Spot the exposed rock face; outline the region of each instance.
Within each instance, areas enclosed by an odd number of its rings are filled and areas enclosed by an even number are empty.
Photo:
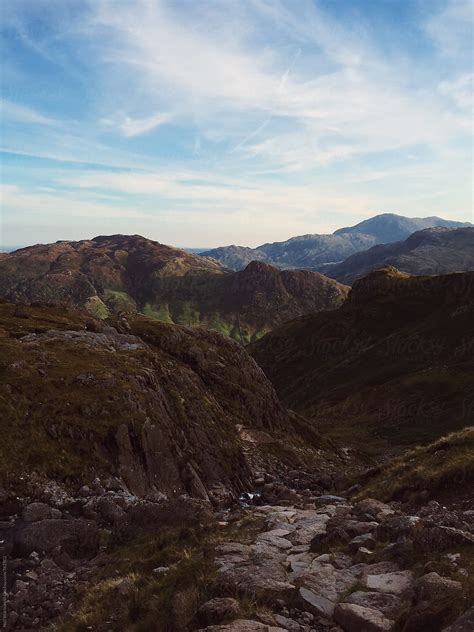
[[[318,429],[362,450],[387,452],[395,447],[425,444],[473,423],[474,394],[472,341],[474,337],[474,272],[433,277],[411,277],[392,268],[373,272],[355,283],[345,304],[334,312],[302,317],[275,330],[251,346],[251,352],[275,386],[280,397],[287,406],[313,420]]]
[[[141,497],[157,491],[174,497],[184,493],[207,500],[220,485],[234,494],[249,484],[250,473],[243,454],[236,425],[270,431],[284,428],[288,419],[263,373],[240,345],[216,333],[164,324],[139,316],[115,323],[126,334],[106,325],[101,333],[88,330],[88,315],[51,308],[28,307],[28,319],[14,317],[15,306],[0,303],[0,349],[4,369],[1,374],[0,395],[2,433],[9,439],[1,443],[1,478],[33,470],[50,477],[80,480],[83,485],[98,473],[119,475],[131,491]],[[29,508],[26,518],[32,520],[41,508]]]
[[[80,242],[62,242],[25,248],[0,258],[0,297],[17,303],[37,301],[83,307],[99,318],[123,312],[140,312],[162,321],[209,328],[231,336],[242,342],[247,342],[265,333],[286,320],[308,313],[339,307],[347,296],[348,288],[317,273],[299,271],[283,272],[264,264],[252,263],[242,272],[234,274],[209,257],[195,255],[137,236],[113,235]]]
[[[453,272],[464,272],[474,270],[474,228],[459,228],[455,230],[444,228],[431,228],[415,233],[406,239],[392,244],[378,245],[367,250],[353,255],[341,263],[323,267],[322,271],[329,276],[347,284],[351,284],[357,279],[378,268],[389,266],[393,266],[402,271],[415,275],[435,275]]]
[[[241,270],[252,261],[263,261],[282,268],[296,268],[311,269],[320,271],[326,268],[325,264],[343,261],[355,253],[366,250],[377,244],[385,244],[405,239],[414,232],[437,226],[451,228],[458,228],[471,225],[467,223],[455,222],[436,217],[420,218],[411,218],[390,214],[381,214],[353,226],[340,229],[329,235],[310,234],[294,237],[283,242],[267,243],[253,249],[234,245],[212,249],[202,254],[215,258],[228,268],[235,270]]]

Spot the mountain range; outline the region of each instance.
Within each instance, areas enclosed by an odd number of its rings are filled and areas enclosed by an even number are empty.
[[[231,272],[214,259],[179,250],[139,236],[112,235],[76,242],[61,241],[53,244],[32,246],[10,253],[0,253],[0,298],[19,303],[41,302],[82,307],[101,319],[122,312],[139,312],[161,321],[217,330],[245,343],[257,338],[286,320],[308,313],[336,308],[345,300],[349,288],[314,271],[279,270],[266,264],[253,262],[240,272]]]
[[[322,267],[322,271],[327,275],[344,283],[352,284],[354,280],[363,276],[372,270],[392,265],[401,271],[416,275],[433,275],[459,271],[474,271],[474,228],[463,228],[453,229],[438,227],[416,232],[405,240],[389,244],[378,245],[367,250],[353,255],[341,263],[333,265],[328,264]]]
[[[370,248],[378,244],[391,243],[405,239],[414,232],[427,228],[436,227],[456,228],[472,226],[472,224],[446,220],[438,217],[410,218],[388,213],[378,215],[353,226],[339,229],[332,234],[327,235],[311,234],[294,237],[283,242],[267,243],[255,248],[251,248],[232,245],[208,250],[201,254],[218,260],[225,266],[234,270],[242,269],[252,260],[263,261],[281,268],[301,268],[320,271],[325,264],[341,262],[356,253]]]

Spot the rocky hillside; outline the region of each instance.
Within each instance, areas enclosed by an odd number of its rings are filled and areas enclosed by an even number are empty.
[[[303,272],[281,272],[269,266],[253,264],[240,273],[233,273],[223,268],[215,260],[181,251],[138,236],[115,235],[77,242],[58,242],[54,244],[33,246],[0,256],[0,297],[13,302],[45,302],[83,307],[96,317],[102,318],[123,312],[139,312],[161,321],[186,325],[201,326],[227,334],[242,342],[247,342],[260,336],[285,321],[306,313],[339,307],[347,295],[348,288],[317,273]]]
[[[234,493],[248,485],[248,473],[238,441],[237,424],[268,431],[284,429],[289,422],[272,389],[261,371],[240,345],[216,333],[164,324],[139,316],[116,322],[115,327],[92,320],[85,314],[56,308],[20,307],[0,303],[1,390],[0,394],[2,442],[0,464],[0,484],[31,470],[47,478],[85,485],[99,475],[120,476],[130,491],[140,496],[157,491],[174,496],[183,493],[206,498],[222,488]]]
[[[344,283],[352,284],[354,280],[363,276],[372,270],[390,265],[395,267],[402,271],[417,275],[433,275],[474,270],[474,228],[461,228],[452,230],[445,228],[431,228],[414,233],[407,240],[394,243],[375,246],[366,251],[353,255],[341,263],[334,265],[328,265],[323,268],[325,274]]]
[[[253,355],[275,386],[280,397],[287,406],[309,417],[318,429],[329,434],[347,446],[354,447],[368,455],[388,454],[405,446],[427,443],[472,423],[474,412],[473,346],[474,334],[474,273],[454,274],[435,277],[411,277],[391,267],[370,274],[355,283],[347,301],[339,310],[300,318],[279,328],[251,346]]]
[[[357,252],[364,251],[378,244],[395,242],[406,238],[413,233],[425,228],[436,227],[457,228],[471,225],[471,224],[452,221],[436,217],[422,218],[411,218],[390,214],[381,214],[350,227],[342,228],[329,235],[310,234],[291,238],[283,242],[267,243],[253,249],[237,246],[221,247],[202,253],[218,260],[226,267],[236,270],[242,269],[252,260],[264,261],[280,268],[300,268],[320,271],[324,269],[325,264],[341,262]]]

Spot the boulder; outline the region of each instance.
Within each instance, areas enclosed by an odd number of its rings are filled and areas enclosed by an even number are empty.
[[[443,632],[472,632],[474,629],[474,607],[472,607],[462,614],[453,624],[446,628],[445,628]]]
[[[298,600],[303,610],[307,611],[316,616],[321,616],[331,619],[334,612],[335,603],[323,596],[303,587],[301,587],[298,592]]]
[[[379,521],[391,514],[394,514],[394,510],[388,505],[372,498],[367,498],[358,502],[354,507],[352,511],[353,515],[362,520],[372,520]]]
[[[345,598],[345,602],[372,609],[378,610],[388,618],[392,618],[395,619],[400,611],[402,605],[402,601],[398,596],[388,593],[372,592],[356,591]]]
[[[465,546],[472,546],[474,543],[474,535],[466,531],[446,526],[437,525],[424,528],[417,533],[413,544],[425,553],[440,552],[454,547]]]
[[[79,519],[46,519],[40,521],[29,523],[16,533],[14,546],[15,552],[21,556],[27,556],[34,551],[47,553],[60,546],[73,558],[90,558],[97,554],[99,546],[99,531],[96,523]]]
[[[337,605],[334,611],[334,620],[347,632],[390,632],[394,626],[394,621],[387,618],[378,610],[349,603],[342,603]]]
[[[33,522],[46,519],[51,517],[51,507],[45,503],[39,502],[34,502],[27,505],[23,510],[22,517],[25,522]]]
[[[240,619],[226,625],[210,626],[200,630],[199,632],[271,632],[285,632],[287,631],[283,628],[275,626],[270,626],[254,620],[248,620]]]
[[[400,571],[398,572],[392,572],[376,575],[369,574],[362,579],[362,585],[366,588],[372,591],[401,595],[410,589],[413,584],[413,573],[410,571]]]
[[[208,601],[199,608],[197,612],[197,617],[200,623],[207,625],[217,624],[236,617],[240,614],[240,607],[238,601],[233,598],[227,597],[215,598]]]

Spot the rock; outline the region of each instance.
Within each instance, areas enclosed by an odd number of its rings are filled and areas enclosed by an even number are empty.
[[[394,625],[394,621],[387,618],[378,610],[349,603],[342,603],[337,605],[334,611],[334,620],[347,632],[390,632]]]
[[[431,572],[421,577],[416,581],[414,589],[415,593],[415,598],[418,604],[425,603],[431,606],[437,604],[444,599],[450,601],[458,599],[463,596],[463,587],[461,583],[441,576],[435,572]]]
[[[366,533],[361,535],[354,538],[349,542],[348,546],[349,550],[354,552],[358,550],[360,546],[369,549],[374,549],[377,543],[374,537],[370,533]]]
[[[163,566],[162,567],[158,567],[153,569],[153,574],[156,576],[160,576],[164,575],[169,571],[169,567]]]
[[[353,537],[359,536],[364,534],[371,533],[376,530],[379,525],[379,523],[375,521],[360,521],[350,520],[345,523],[345,528],[349,535]]]
[[[376,538],[381,541],[394,542],[405,540],[409,540],[413,541],[416,537],[417,532],[423,529],[423,523],[418,516],[396,515],[389,515],[384,519],[383,519],[376,531]]]
[[[197,612],[197,617],[200,623],[207,625],[217,624],[236,617],[240,614],[240,607],[238,601],[229,597],[225,598],[215,598],[208,601],[199,608]]]
[[[395,619],[400,611],[402,603],[401,599],[397,596],[389,593],[372,592],[356,591],[345,598],[345,602],[373,609],[378,610],[388,618]]]
[[[118,594],[122,597],[128,597],[137,591],[137,589],[133,581],[129,578],[124,578],[117,586],[117,590]]]
[[[62,520],[46,519],[37,522],[29,523],[16,534],[14,547],[21,556],[28,556],[32,551],[43,552],[50,552],[60,545],[72,558],[85,558],[94,556],[97,552],[99,547],[99,531],[96,523],[79,519],[66,519]]]
[[[287,575],[285,570],[280,562],[269,559],[260,564],[248,562],[238,565],[231,565],[220,569],[217,579],[217,585],[224,592],[234,592],[254,598],[271,601],[278,599],[289,599],[295,590],[294,586],[288,582]]]
[[[367,498],[357,503],[351,512],[360,519],[365,521],[368,517],[372,520],[379,521],[388,516],[394,513],[394,510],[388,505],[372,498]]]
[[[303,609],[315,615],[331,618],[333,614],[335,606],[334,602],[319,594],[317,594],[307,588],[301,587],[298,592],[298,599]]]
[[[227,625],[210,626],[200,630],[199,632],[272,632],[287,632],[284,628],[274,626],[270,626],[254,620],[249,620],[239,619]]]
[[[453,547],[464,546],[472,546],[474,543],[474,535],[466,531],[451,527],[435,525],[435,526],[427,527],[419,531],[414,539],[414,543],[415,547],[419,547],[422,551],[427,553],[443,551]]]
[[[301,628],[300,624],[296,621],[285,616],[279,615],[275,615],[274,619],[276,623],[282,627],[290,632],[301,632]],[[305,613],[308,614],[310,613]]]
[[[356,576],[348,570],[342,569],[335,569],[331,564],[323,564],[313,563],[310,568],[310,572],[305,574],[297,580],[298,585],[308,589],[318,595],[321,595],[327,599],[336,602],[340,596],[355,586],[357,582]]]
[[[346,498],[340,497],[342,496],[330,495],[324,495],[317,497],[315,500],[316,505],[320,507],[324,505],[344,503],[346,503]]]
[[[458,618],[453,624],[446,628],[445,628],[443,632],[472,632],[474,629],[474,607],[472,607]]]
[[[198,601],[198,594],[195,585],[173,594],[171,607],[172,611],[172,618],[175,632],[185,632],[187,631],[196,613]]]
[[[121,518],[126,514],[123,509],[114,499],[104,496],[99,499],[96,504],[97,511],[101,518],[108,524],[113,525]]]
[[[376,575],[368,575],[362,579],[362,585],[370,590],[386,593],[400,595],[409,590],[413,584],[413,573],[410,570],[406,571],[392,572]]]
[[[25,522],[33,522],[43,520],[51,517],[51,507],[44,503],[40,502],[33,502],[26,506],[23,511],[22,517]]]

